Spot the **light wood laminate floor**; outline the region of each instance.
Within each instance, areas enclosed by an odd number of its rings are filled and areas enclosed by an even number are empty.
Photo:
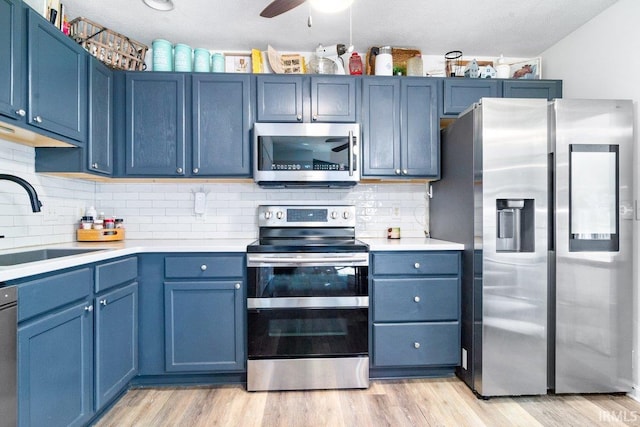
[[[263,427],[282,426],[326,427],[431,426],[539,426],[577,427],[598,426],[640,426],[640,403],[626,396],[616,395],[574,395],[479,399],[457,378],[381,381],[372,381],[369,390],[296,391],[292,392],[248,392],[240,385],[205,388],[159,388],[130,390],[96,425],[101,427],[146,426],[259,426]]]

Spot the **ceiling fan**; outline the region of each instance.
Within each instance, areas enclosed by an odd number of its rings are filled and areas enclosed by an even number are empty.
[[[308,0],[273,0],[260,14],[261,17],[271,18],[284,13],[306,2]],[[309,0],[310,4],[315,8],[323,12],[331,13],[343,10],[350,6],[353,0]]]

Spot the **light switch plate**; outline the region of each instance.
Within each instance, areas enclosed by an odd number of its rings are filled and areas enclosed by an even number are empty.
[[[194,210],[195,214],[202,215],[206,212],[206,193],[202,192],[197,192],[195,193]]]

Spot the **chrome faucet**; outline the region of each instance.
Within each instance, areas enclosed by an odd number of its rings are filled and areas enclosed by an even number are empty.
[[[38,198],[37,194],[34,188],[30,183],[23,179],[19,177],[13,175],[5,174],[0,174],[0,180],[6,180],[14,182],[22,186],[28,194],[30,199],[32,210],[34,212],[40,212],[42,204]]]

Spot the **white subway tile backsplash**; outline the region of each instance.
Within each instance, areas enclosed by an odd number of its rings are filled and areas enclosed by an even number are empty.
[[[389,226],[402,226],[402,236],[421,237],[428,221],[428,201],[425,197],[426,185],[418,183],[360,184],[350,189],[263,189],[252,183],[223,183],[153,182],[138,183],[116,182],[102,183],[56,177],[34,173],[34,148],[0,140],[0,173],[11,173],[21,176],[34,185],[46,208],[40,213],[32,214],[27,196],[21,188],[12,183],[0,181],[0,235],[7,236],[0,240],[0,249],[47,243],[61,243],[74,241],[77,224],[86,207],[93,205],[98,211],[124,219],[128,239],[248,238],[257,238],[256,207],[262,204],[352,204],[357,207],[357,233],[362,237],[384,237]],[[197,216],[194,211],[194,192],[206,192],[206,214]],[[400,209],[399,215],[392,215],[395,207]],[[45,218],[51,211],[53,216]]]

